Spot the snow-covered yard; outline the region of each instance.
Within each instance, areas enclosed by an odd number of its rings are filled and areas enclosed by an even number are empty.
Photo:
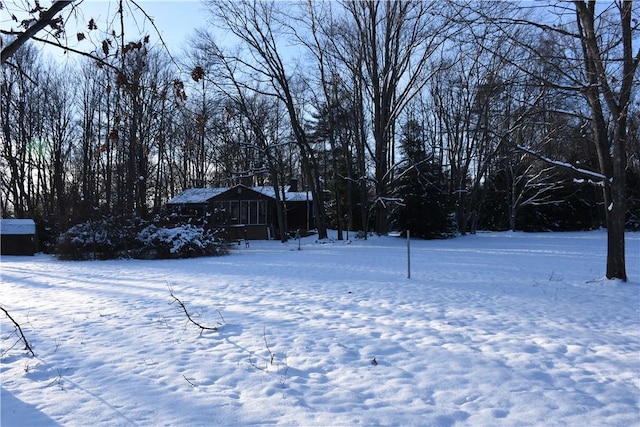
[[[606,232],[581,233],[485,233],[442,241],[411,241],[411,279],[407,278],[407,247],[404,239],[387,237],[319,244],[311,237],[296,243],[254,242],[223,257],[162,261],[137,260],[64,262],[46,255],[1,258],[1,303],[21,325],[37,356],[32,358],[23,351],[7,318],[1,318],[1,425],[139,426],[240,425],[476,425],[640,425],[640,233],[627,234],[628,283],[604,280]],[[211,327],[221,324],[218,331],[200,331],[171,296],[170,288],[197,322]]]

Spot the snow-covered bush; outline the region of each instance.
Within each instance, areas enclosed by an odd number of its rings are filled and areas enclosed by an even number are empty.
[[[211,255],[220,255],[226,252],[226,246],[216,238],[214,234],[206,231],[202,228],[189,224],[178,226],[172,228],[164,227],[159,227],[153,224],[151,224],[138,233],[137,239],[141,246],[136,255],[140,258],[153,259],[186,258]]]
[[[223,255],[228,252],[227,247],[221,240],[216,238],[215,233],[208,231],[203,227],[190,224],[179,223],[158,217],[151,222],[136,218],[111,218],[85,222],[74,226],[58,238],[55,252],[60,259],[75,260],[98,259],[108,259],[128,257],[143,259],[165,259]]]
[[[75,260],[98,259],[110,259],[115,258],[123,243],[124,236],[122,228],[116,227],[112,220],[102,219],[104,220],[90,221],[75,225],[59,237],[55,252],[60,259]]]

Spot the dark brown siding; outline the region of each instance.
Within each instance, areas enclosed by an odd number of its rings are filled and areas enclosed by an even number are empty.
[[[0,239],[1,255],[34,255],[37,251],[37,241],[35,235],[13,235],[3,234]]]

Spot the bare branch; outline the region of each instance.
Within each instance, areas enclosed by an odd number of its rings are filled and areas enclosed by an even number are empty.
[[[168,290],[169,288],[170,295],[173,299],[182,309],[187,317],[187,319],[201,330],[201,335],[205,330],[218,331],[220,324],[217,326],[211,327],[203,325],[194,320],[188,311],[184,303],[180,299],[175,296],[171,287],[167,284]]]
[[[270,358],[270,364],[273,365],[275,357],[275,353],[273,353],[270,347],[266,337],[266,327],[267,326],[263,327],[263,337],[267,351],[268,351]]]
[[[97,62],[99,66],[105,66],[112,69],[116,71],[120,71],[120,69],[107,61],[103,58],[101,58],[93,54],[76,49],[53,42],[49,40],[34,36],[33,35],[32,40],[58,47],[66,51],[87,57]]]
[[[18,50],[24,43],[49,24],[54,19],[55,15],[71,4],[72,0],[58,0],[53,3],[49,9],[43,12],[38,20],[37,20],[14,40],[1,50],[0,55],[0,64],[4,64],[6,60]]]
[[[24,342],[25,346],[25,350],[26,350],[33,356],[35,356],[34,352],[32,348],[28,342],[23,332],[21,327],[17,321],[13,318],[5,308],[1,307],[0,308],[10,320],[13,324],[16,329],[19,333],[23,342]]]

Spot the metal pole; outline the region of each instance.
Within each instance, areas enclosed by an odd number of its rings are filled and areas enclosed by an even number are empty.
[[[410,247],[410,230],[407,229],[407,269],[408,273],[407,274],[407,278],[411,279],[411,266]]]

